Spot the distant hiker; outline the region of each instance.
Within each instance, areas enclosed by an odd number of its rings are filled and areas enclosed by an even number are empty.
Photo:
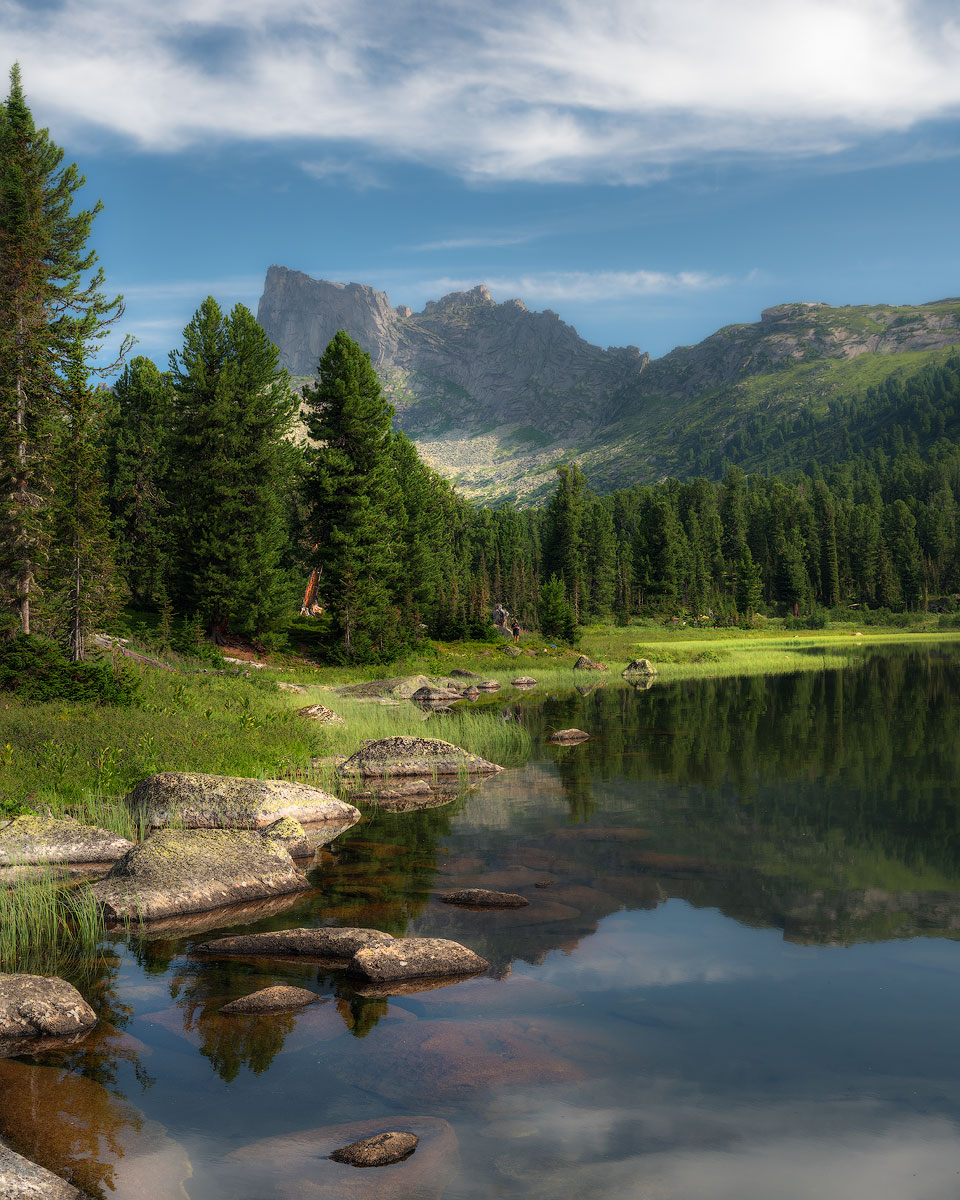
[[[517,619],[515,617],[511,629],[515,645],[519,643],[521,628]]]

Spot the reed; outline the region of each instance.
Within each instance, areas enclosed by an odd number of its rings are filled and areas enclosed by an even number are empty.
[[[57,878],[56,867],[44,866],[33,876],[22,878],[9,887],[0,888],[0,971],[59,976],[96,954],[104,932],[102,913],[88,883],[66,884]]]

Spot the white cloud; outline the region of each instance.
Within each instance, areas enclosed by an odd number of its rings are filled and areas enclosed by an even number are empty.
[[[580,303],[612,302],[630,298],[675,294],[726,287],[735,281],[731,278],[700,271],[684,271],[673,273],[639,269],[626,271],[583,271],[524,273],[511,276],[496,276],[483,279],[495,299],[518,298],[535,305],[576,301]],[[431,297],[470,289],[478,283],[477,279],[442,277],[417,284],[417,291]]]
[[[598,179],[641,182],[678,163],[713,155],[827,155],[878,135],[903,133],[922,122],[956,116],[960,107],[960,24],[955,9],[932,0],[611,0],[533,0],[529,3],[391,0],[209,0],[148,3],[144,0],[64,0],[58,7],[38,8],[25,0],[0,0],[0,35],[9,57],[21,60],[31,102],[56,128],[100,126],[148,147],[169,150],[219,139],[291,139],[324,145],[358,143],[366,153],[433,164],[478,179]]]

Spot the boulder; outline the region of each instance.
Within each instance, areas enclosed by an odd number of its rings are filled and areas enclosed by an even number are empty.
[[[145,921],[213,909],[245,900],[252,900],[304,890],[310,885],[281,844],[254,831],[222,829],[167,829],[156,832],[121,858],[102,879],[92,886],[108,920],[141,919]]]
[[[447,703],[460,699],[461,691],[451,688],[431,686],[420,687],[410,699],[421,702],[440,702]]]
[[[316,704],[303,707],[297,710],[298,715],[325,724],[345,725],[346,723],[342,716],[322,704]]]
[[[293,857],[309,857],[315,852],[301,824],[289,817],[283,817],[268,826],[262,831],[264,836],[279,843]]]
[[[338,695],[361,698],[383,698],[410,699],[416,691],[425,686],[434,686],[435,681],[424,675],[411,675],[413,676],[395,677],[366,681],[356,684],[343,686],[336,689]]]
[[[527,906],[529,903],[528,899],[516,893],[489,890],[480,888],[469,888],[456,890],[445,894],[440,897],[442,902],[455,905],[483,907],[512,908]]]
[[[414,1133],[389,1131],[351,1143],[332,1152],[329,1156],[333,1161],[351,1165],[355,1167],[374,1167],[388,1165],[402,1161],[414,1153],[420,1140]]]
[[[461,679],[470,679],[477,680],[483,678],[478,674],[467,669],[455,668],[450,671],[450,676]]]
[[[60,1177],[16,1153],[0,1142],[0,1200],[84,1200],[84,1194]]]
[[[298,684],[281,681],[277,681],[277,685],[278,689],[294,694],[303,695],[307,695],[307,688]]]
[[[9,1048],[15,1044],[47,1038],[70,1038],[87,1033],[96,1025],[97,1017],[93,1010],[74,987],[63,979],[25,974],[0,974],[0,1048]]]
[[[503,647],[503,652],[512,657],[516,657],[520,656],[521,652],[520,648],[514,645],[512,645]]]
[[[132,847],[133,843],[108,830],[82,824],[71,817],[45,817],[34,814],[26,814],[4,822],[0,828],[0,865],[49,862],[62,863],[113,862]]]
[[[634,675],[651,676],[657,674],[657,669],[648,658],[640,658],[632,661],[627,665],[622,673],[623,676]]]
[[[592,660],[585,655],[581,655],[576,661],[573,666],[573,670],[605,671],[609,668],[603,663]]]
[[[361,816],[354,807],[315,787],[291,781],[269,780],[174,772],[164,772],[142,781],[126,799],[133,812],[142,813],[146,824],[153,829],[170,825],[188,828],[262,829],[284,816],[310,823],[329,823],[332,831],[327,841],[357,822]]]
[[[436,938],[397,938],[387,943],[369,946],[356,952],[348,965],[348,973],[370,982],[379,983],[456,975],[472,975],[488,969],[489,963],[469,949],[451,940]]]
[[[316,1002],[321,998],[318,994],[299,987],[279,985],[262,989],[222,1006],[219,1012],[229,1015],[290,1012],[298,1010]]]
[[[536,686],[538,681],[532,677],[526,676],[519,676],[512,680],[512,686],[526,688]]]
[[[566,745],[575,744],[589,739],[590,734],[578,729],[572,728],[568,729],[554,731],[550,736],[549,741],[555,744],[561,744]]]
[[[480,691],[498,691],[501,685],[498,681],[491,679],[487,679],[476,685]]]
[[[421,775],[493,774],[504,769],[445,741],[407,736],[398,736],[368,742],[339,768],[344,776],[357,775],[363,777]]]
[[[194,948],[196,952],[214,955],[272,956],[301,956],[348,961],[362,948],[390,943],[394,940],[392,935],[378,930],[346,927],[321,927],[317,928],[301,928],[233,936],[212,940]]]

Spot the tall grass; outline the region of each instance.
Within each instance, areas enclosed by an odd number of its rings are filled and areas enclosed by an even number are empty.
[[[0,887],[0,971],[47,975],[60,974],[75,967],[95,953],[105,930],[102,915],[89,884],[67,885],[57,880],[55,868],[43,866],[35,877],[23,878],[9,888]]]

